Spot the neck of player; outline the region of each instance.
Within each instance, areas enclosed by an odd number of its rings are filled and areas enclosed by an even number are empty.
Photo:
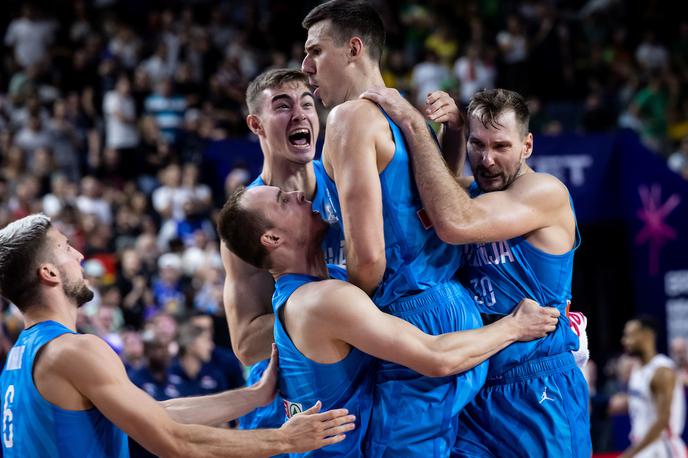
[[[307,275],[323,279],[329,278],[329,273],[327,268],[319,241],[311,243],[309,247],[305,249],[292,251],[291,255],[282,257],[277,259],[273,258],[273,267],[270,271],[276,279],[286,274],[300,274]]]
[[[358,99],[361,94],[373,87],[384,87],[386,86],[378,65],[372,63],[361,67],[361,72],[351,83],[351,85],[347,95],[347,101]]]
[[[652,344],[648,344],[643,347],[641,352],[640,355],[640,359],[643,365],[645,365],[651,361],[657,354],[656,347]]]
[[[316,185],[316,178],[312,162],[305,164],[301,164],[288,161],[271,159],[265,161],[261,176],[266,185],[279,187],[283,192],[302,191],[307,200],[312,200],[315,193]]]
[[[23,313],[25,329],[41,322],[51,320],[61,324],[73,331],[76,331],[77,305],[63,296],[58,298],[56,294],[56,297],[44,298],[34,305],[27,308]]]

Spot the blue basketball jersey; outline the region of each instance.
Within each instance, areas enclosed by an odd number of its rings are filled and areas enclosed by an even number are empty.
[[[288,274],[278,278],[273,299],[273,306],[276,319],[274,328],[275,342],[278,348],[280,373],[279,390],[284,403],[284,416],[289,417],[308,409],[320,399],[323,411],[338,408],[347,408],[351,414],[356,415],[356,429],[348,433],[344,441],[298,456],[321,457],[357,457],[364,456],[363,445],[373,401],[373,380],[371,366],[374,358],[352,347],[348,355],[338,362],[329,364],[317,363],[304,356],[293,343],[283,325],[281,315],[282,309],[291,295],[300,287],[307,283],[322,280],[316,277],[298,274]],[[346,272],[338,266],[328,266],[332,278],[346,281]]]
[[[345,265],[344,244],[344,234],[339,220],[336,215],[335,209],[338,205],[333,202],[333,197],[328,186],[328,178],[321,161],[313,161],[313,165],[316,179],[316,187],[312,202],[312,208],[320,213],[323,219],[329,223],[329,228],[321,244],[325,258],[327,264]],[[265,407],[257,409],[241,418],[239,426],[243,429],[248,429],[280,427],[284,420],[282,400],[277,396],[274,402]],[[247,380],[249,386],[259,381],[268,364],[269,360],[264,360],[251,366]],[[247,188],[266,185],[260,175]]]
[[[397,125],[383,111],[392,132],[395,145],[395,151],[392,160],[380,174],[383,212],[386,266],[383,278],[373,297],[373,301],[380,307],[384,307],[403,297],[419,293],[450,280],[461,265],[462,253],[460,248],[442,242],[433,229],[422,222],[429,221],[425,216],[420,198],[413,176],[410,159],[404,137]],[[328,185],[335,204],[337,218],[342,221],[338,196],[334,182],[328,177]]]
[[[538,249],[521,237],[495,242],[464,245],[464,283],[471,289],[480,311],[486,315],[493,315],[497,318],[509,314],[523,298],[533,299],[542,305],[556,307],[561,313],[560,321],[555,331],[540,339],[529,342],[517,342],[502,350],[490,359],[488,378],[501,374],[517,364],[537,358],[553,355],[578,349],[579,339],[569,327],[569,322],[566,313],[571,296],[571,285],[574,253],[580,241],[577,229],[574,249],[560,255],[548,254]],[[473,198],[481,192],[474,182],[469,191]]]
[[[53,321],[44,321],[24,330],[10,352],[3,372],[0,378],[0,385],[3,416],[2,435],[3,456],[8,458],[47,457],[129,457],[127,436],[100,412],[95,407],[87,410],[64,410],[52,404],[42,397],[33,380],[33,369],[35,357],[43,346],[52,340],[66,333],[75,333],[62,325]]]

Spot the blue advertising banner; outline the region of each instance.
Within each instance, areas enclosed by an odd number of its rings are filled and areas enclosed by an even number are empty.
[[[667,168],[665,159],[647,149],[632,131],[621,131],[610,134],[577,136],[573,135],[536,138],[535,151],[531,164],[536,170],[553,174],[561,179],[571,191],[580,225],[610,220],[619,222],[619,236],[628,240],[628,251],[631,255],[633,285],[627,285],[634,290],[636,314],[649,314],[655,316],[659,323],[666,323],[667,344],[677,337],[688,338],[688,182]],[[600,262],[608,263],[611,270],[617,260],[605,258],[602,252]]]

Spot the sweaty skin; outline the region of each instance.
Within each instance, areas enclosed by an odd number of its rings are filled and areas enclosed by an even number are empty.
[[[473,199],[451,174],[428,131],[423,118],[396,90],[385,88],[372,88],[362,96],[381,105],[399,125],[409,143],[416,182],[425,208],[440,238],[448,243],[461,244],[499,241],[524,236],[529,243],[550,254],[562,254],[572,249],[575,238],[575,220],[566,187],[554,176],[534,172],[525,162],[532,152],[533,142],[531,133],[523,137],[519,132],[513,111],[507,111],[498,118],[502,127],[485,126],[477,119],[469,116],[470,134],[468,141],[468,156],[472,166],[478,171],[476,179],[483,190],[488,191]]]

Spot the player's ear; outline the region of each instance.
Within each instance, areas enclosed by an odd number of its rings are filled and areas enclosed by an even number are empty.
[[[255,135],[260,136],[264,134],[264,129],[261,121],[259,117],[254,114],[249,114],[246,119],[246,123],[249,128]]]
[[[267,251],[272,251],[281,245],[283,240],[281,237],[274,232],[268,231],[261,235],[260,240],[261,244],[269,250]]]
[[[532,153],[533,149],[533,146],[534,142],[532,133],[529,132],[526,136],[525,135],[523,146],[524,144],[524,149],[523,158],[526,159],[530,157]]]
[[[350,61],[357,58],[361,56],[363,48],[363,43],[360,37],[354,36],[349,40],[348,46],[347,55]]]
[[[53,286],[59,283],[60,279],[59,272],[54,264],[45,262],[39,265],[37,269],[37,274],[40,282],[49,286]]]

